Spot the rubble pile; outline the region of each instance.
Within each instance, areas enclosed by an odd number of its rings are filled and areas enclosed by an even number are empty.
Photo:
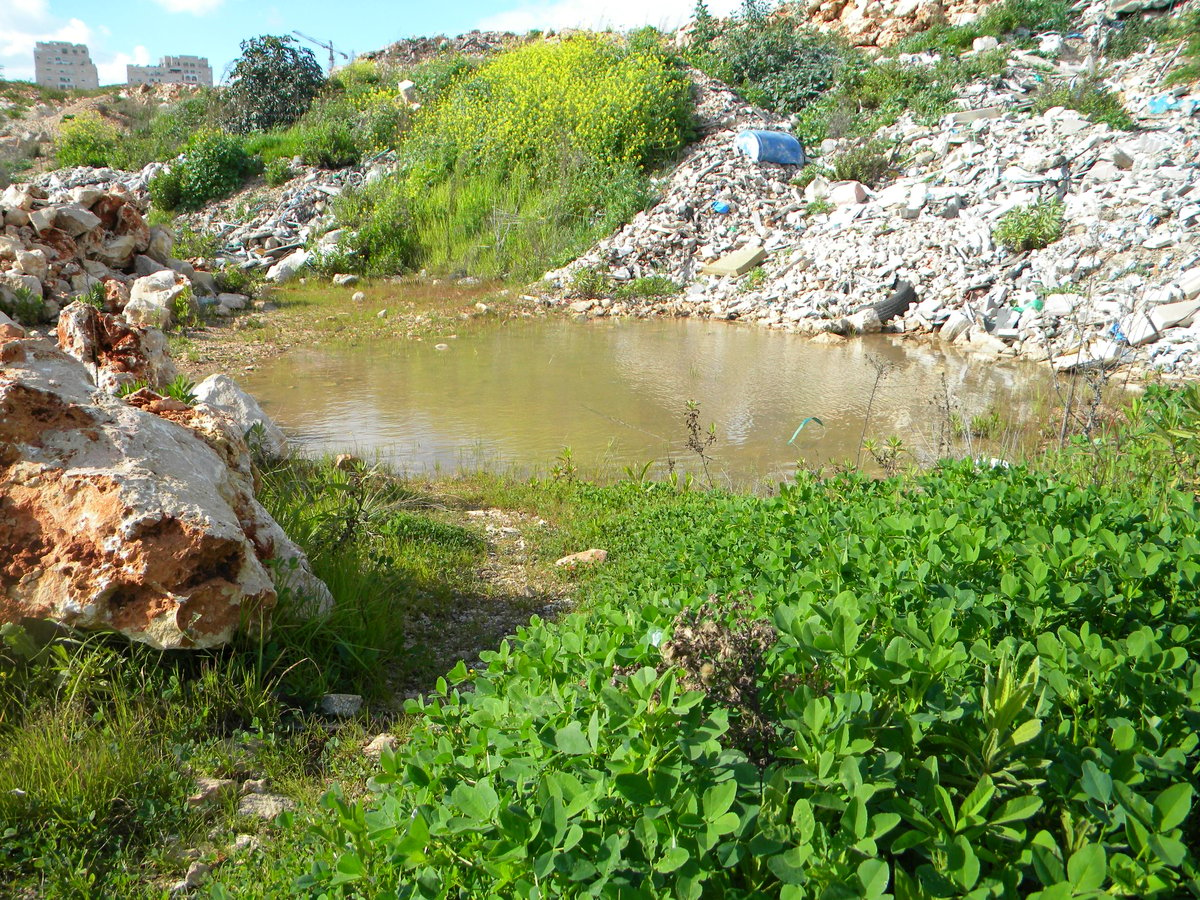
[[[698,143],[662,187],[662,200],[569,266],[546,275],[554,300],[586,315],[690,315],[747,321],[799,332],[896,331],[933,334],[986,352],[1056,361],[1062,368],[1133,361],[1169,372],[1200,373],[1200,323],[1190,324],[1200,308],[1200,93],[1161,89],[1165,58],[1150,51],[1113,66],[1108,78],[1141,126],[1125,133],[1063,108],[1032,116],[1025,107],[1048,73],[1078,74],[1079,66],[1016,53],[1005,79],[966,90],[962,109],[925,128],[907,117],[878,136],[897,145],[902,172],[879,189],[817,176],[801,188],[798,168],[750,161],[734,152],[734,137],[743,128],[787,130],[788,124],[718,93],[706,98],[718,127]],[[1066,233],[1044,249],[1014,255],[999,245],[993,234],[1000,218],[1015,207],[1062,198]],[[685,288],[680,297],[620,300],[571,297],[572,278],[582,268],[596,269],[622,284],[649,275],[666,275]],[[762,270],[749,277],[700,274],[700,268],[738,250],[758,247],[767,253]],[[869,312],[903,282],[915,287],[917,301],[885,322]],[[841,145],[826,141],[818,164],[835,159]]]
[[[521,36],[510,32],[500,32],[475,30],[455,37],[438,36],[405,38],[377,51],[360,54],[358,58],[370,60],[387,65],[404,67],[418,64],[445,54],[460,54],[472,57],[484,57],[501,51],[515,44],[530,40],[528,35]]]
[[[329,170],[292,164],[298,175],[282,186],[274,189],[254,187],[177,220],[182,225],[214,236],[220,244],[214,264],[220,267],[231,265],[247,270],[264,269],[272,281],[286,281],[308,262],[310,255],[306,248],[314,238],[323,238],[317,250],[330,250],[336,247],[341,231],[328,234],[336,225],[332,210],[333,201],[344,191],[380,177],[395,160],[391,152],[377,155],[359,166],[338,170]]]
[[[215,276],[173,256],[174,239],[169,229],[148,226],[144,218],[146,173],[128,173],[107,169],[70,169],[48,174],[33,183],[8,186],[0,196],[0,214],[4,226],[0,236],[0,305],[9,307],[20,298],[26,303],[42,302],[42,318],[55,322],[61,308],[82,295],[94,297],[111,313],[122,313],[129,323],[165,328],[203,303],[218,315],[228,315],[248,302],[243,295],[218,293]]]
[[[962,25],[974,21],[989,4],[987,0],[867,0],[804,0],[791,6],[788,11],[820,31],[833,31],[845,36],[854,46],[888,48],[906,37],[938,24]]]
[[[789,16],[819,31],[836,33],[843,36],[854,46],[868,49],[891,47],[906,37],[923,32],[935,25],[969,25],[979,20],[994,0],[797,0],[780,8],[776,15]],[[1101,23],[1115,21],[1121,17],[1150,10],[1164,10],[1178,6],[1168,0],[1093,0],[1082,12],[1083,32],[1090,41],[1101,36]]]

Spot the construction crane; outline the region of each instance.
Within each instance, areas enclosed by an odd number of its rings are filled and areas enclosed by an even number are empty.
[[[311,43],[328,50],[329,54],[329,74],[331,75],[333,71],[335,63],[335,53],[341,56],[349,62],[352,57],[341,51],[336,50],[331,43],[324,42],[295,30],[292,33],[298,37]]]

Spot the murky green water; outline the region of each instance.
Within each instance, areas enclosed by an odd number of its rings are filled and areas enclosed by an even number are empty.
[[[436,350],[433,342],[389,342],[363,348],[309,348],[264,364],[240,379],[306,452],[351,451],[413,473],[494,467],[523,473],[550,471],[568,446],[581,476],[618,477],[649,462],[660,477],[671,467],[696,472],[696,455],[686,447],[685,403],[697,400],[703,428],[715,422],[716,439],[709,449],[715,481],[740,485],[787,476],[799,457],[816,464],[857,458],[869,406],[868,438],[900,437],[917,460],[936,459],[941,435],[947,432],[943,385],[964,420],[993,408],[1015,419],[1042,376],[1037,369],[876,338],[825,346],[797,336],[721,323],[686,320],[576,323],[557,320],[501,326],[448,341],[448,349]],[[809,422],[789,446],[789,440],[805,417],[818,417],[824,425]],[[871,399],[879,365],[888,369]],[[992,454],[996,444],[972,449]]]

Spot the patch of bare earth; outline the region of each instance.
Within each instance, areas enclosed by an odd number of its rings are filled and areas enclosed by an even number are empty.
[[[551,526],[542,518],[518,511],[491,508],[461,511],[461,524],[481,534],[486,542],[486,557],[477,572],[479,590],[456,595],[448,608],[415,615],[411,621],[405,643],[425,657],[424,671],[441,674],[450,670],[461,660],[470,668],[481,667],[480,653],[498,648],[501,642],[529,623],[533,615],[550,621],[572,609],[571,585],[562,575],[537,558],[536,550],[540,538]],[[419,696],[431,686],[428,678],[409,676],[407,680],[397,677],[391,685],[398,701]]]

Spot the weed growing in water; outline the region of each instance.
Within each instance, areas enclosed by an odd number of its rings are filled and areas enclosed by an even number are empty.
[[[700,462],[709,488],[713,488],[713,482],[709,467],[712,458],[708,452],[717,439],[715,423],[711,423],[705,432],[700,425],[700,405],[698,401],[688,400],[685,405],[684,424],[686,432],[686,446],[697,458]]]

